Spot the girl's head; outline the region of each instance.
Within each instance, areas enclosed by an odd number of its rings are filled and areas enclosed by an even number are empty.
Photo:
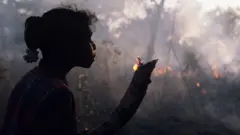
[[[24,36],[26,44],[28,48],[27,54],[23,58],[28,62],[36,62],[38,58],[37,55],[38,49],[41,51],[44,62],[53,65],[61,66],[65,65],[72,66],[78,66],[86,68],[90,67],[94,60],[96,47],[91,39],[92,33],[91,26],[97,21],[97,17],[94,14],[84,10],[75,10],[70,8],[66,8],[62,7],[53,9],[45,13],[41,17],[35,16],[28,17],[25,23],[25,31]]]

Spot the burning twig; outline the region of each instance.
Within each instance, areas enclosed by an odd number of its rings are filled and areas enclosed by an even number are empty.
[[[136,62],[133,67],[133,70],[136,71],[139,67],[139,66],[143,65],[143,63],[142,59],[138,56],[136,58]]]

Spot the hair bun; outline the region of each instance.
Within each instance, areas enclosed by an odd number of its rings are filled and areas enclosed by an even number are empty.
[[[26,55],[23,56],[24,60],[29,63],[36,62],[38,59],[39,58],[38,55],[39,52],[36,50],[31,50],[27,49],[26,51]]]
[[[42,35],[41,33],[42,27],[42,18],[37,16],[31,16],[29,17],[28,17],[25,23],[25,31],[24,36],[27,46],[30,50],[35,50],[39,48],[41,43],[40,44],[40,39]]]

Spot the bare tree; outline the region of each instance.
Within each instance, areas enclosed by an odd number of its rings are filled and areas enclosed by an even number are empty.
[[[157,37],[156,37],[157,35],[160,21],[162,12],[164,10],[164,6],[165,0],[161,0],[161,3],[159,4],[158,5],[156,1],[153,2],[157,5],[157,10],[155,14],[156,15],[153,15],[154,18],[151,30],[152,32],[150,36],[150,39],[147,47],[146,60],[149,60],[153,58],[155,51],[154,53],[155,47],[155,42]]]

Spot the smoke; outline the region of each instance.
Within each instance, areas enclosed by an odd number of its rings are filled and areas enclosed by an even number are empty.
[[[212,78],[211,69],[218,68],[221,75],[227,72],[231,73],[227,79],[232,81],[239,73],[239,67],[237,62],[239,59],[239,51],[240,12],[239,8],[240,4],[238,0],[219,1],[215,0],[166,0],[164,6],[164,10],[160,15],[156,13],[161,0],[66,0],[40,0],[24,1],[20,0],[16,2],[4,0],[0,6],[0,14],[1,18],[0,27],[0,41],[1,57],[10,62],[18,62],[22,69],[18,72],[14,63],[11,69],[12,73],[21,72],[14,76],[14,82],[25,72],[34,65],[27,66],[22,59],[26,47],[24,44],[23,36],[24,20],[31,15],[39,15],[48,10],[63,4],[69,5],[74,4],[80,8],[88,9],[96,13],[100,20],[97,24],[93,38],[97,45],[97,58],[92,68],[87,73],[95,77],[92,78],[98,82],[105,81],[109,83],[110,91],[112,97],[117,103],[122,96],[131,78],[133,65],[137,56],[145,57],[148,50],[149,43],[155,44],[153,57],[160,58],[157,67],[170,66],[177,71],[182,70],[186,61],[185,54],[192,50],[195,53],[201,68],[207,76],[192,79],[187,83],[175,77],[169,78],[153,78],[153,82],[149,88],[147,96],[143,104],[138,113],[141,117],[154,111],[160,108],[162,117],[173,115],[186,118],[188,115],[196,117],[196,112],[205,112],[203,114],[214,119],[219,119],[230,127],[236,130],[240,129],[236,125],[240,123],[236,108],[233,104],[238,105],[235,101],[237,94],[230,94],[237,91],[231,89],[233,86],[224,82],[217,84]],[[156,35],[156,40],[151,42],[153,30],[155,25],[159,25]],[[204,88],[192,88],[199,80]],[[199,98],[207,89],[209,97],[205,97]],[[156,22],[156,18],[160,18],[160,22]],[[196,94],[194,89],[201,91]],[[74,70],[71,75],[74,76],[76,72]],[[73,80],[70,84],[76,85]],[[88,71],[80,71],[85,73]]]
[[[15,45],[8,45],[7,48],[11,48],[16,46],[15,44],[21,44],[24,49],[23,35],[22,37],[24,19],[33,13],[38,15],[51,8],[59,6],[61,4],[75,4],[79,7],[89,9],[97,14],[100,19],[100,21],[94,34],[94,40],[101,42],[102,41],[107,39],[112,41],[114,45],[119,47],[126,53],[130,53],[133,57],[128,61],[129,67],[136,55],[144,55],[148,43],[151,35],[151,24],[154,23],[154,18],[157,6],[160,2],[160,0],[145,0],[147,1],[137,0],[110,1],[106,0],[95,1],[89,0],[79,0],[77,1],[73,0],[69,1],[61,0],[50,1],[46,0],[42,0],[38,2],[33,1],[32,4],[26,5],[27,9],[15,7],[19,9],[10,8],[6,8],[10,1],[3,1],[2,7],[6,7],[1,9],[1,14],[5,16],[2,22],[6,25],[12,24],[13,27],[6,27],[5,30],[7,34],[8,41],[14,40],[20,40],[17,43],[13,42],[8,44],[13,44]],[[238,6],[240,2],[236,1],[220,2],[200,0],[193,1],[189,0],[170,0],[165,2],[164,6],[166,14],[166,21],[165,16],[161,16],[162,22],[159,22],[160,27],[157,33],[157,39],[155,42],[156,47],[155,56],[162,59],[162,50],[166,51],[168,47],[165,46],[164,38],[169,35],[169,31],[175,24],[176,26],[175,33],[179,33],[180,37],[179,41],[188,40],[191,38],[197,38],[199,39],[204,36],[208,36],[208,43],[196,46],[206,58],[209,63],[213,63],[216,58],[216,49],[221,55],[221,65],[228,64],[236,57],[237,43],[233,41],[226,33],[224,36],[224,26],[215,20],[209,13],[217,8],[222,10],[226,10],[230,7],[234,8]],[[10,19],[10,16],[15,16],[19,14],[26,17],[21,17],[21,21],[15,21],[19,19]],[[36,7],[37,7],[38,12],[31,10]],[[171,22],[176,15],[175,22]],[[162,29],[168,28],[167,32]],[[127,50],[131,50],[131,52],[125,51]],[[22,1],[19,0],[18,3]],[[34,7],[27,7],[32,6]]]
[[[230,10],[229,8],[233,8],[238,4],[234,3],[232,4],[219,3],[219,5],[212,5],[211,3],[207,3],[203,1],[199,1],[201,4],[192,2],[192,5],[186,4],[185,2],[181,4],[180,12],[178,12],[179,20],[181,21],[180,24],[176,24],[181,28],[180,32],[182,36],[180,40],[184,40],[187,42],[193,42],[188,39],[194,38],[200,41],[200,44],[193,43],[193,45],[199,52],[204,58],[206,62],[210,64],[210,65],[218,63],[217,66],[221,67],[221,68],[225,65],[232,65],[233,61],[238,58],[236,50],[238,50],[238,40],[231,34],[226,32],[227,27],[234,24],[232,32],[235,32],[239,24],[234,21],[238,21],[238,19],[230,21],[230,19],[235,19],[230,16],[226,15],[222,12],[232,12],[232,15],[238,16],[238,11],[235,9]],[[221,20],[215,18],[221,18],[220,16],[224,16],[223,18],[225,18]],[[213,13],[216,15],[210,15],[212,11],[217,11]]]

